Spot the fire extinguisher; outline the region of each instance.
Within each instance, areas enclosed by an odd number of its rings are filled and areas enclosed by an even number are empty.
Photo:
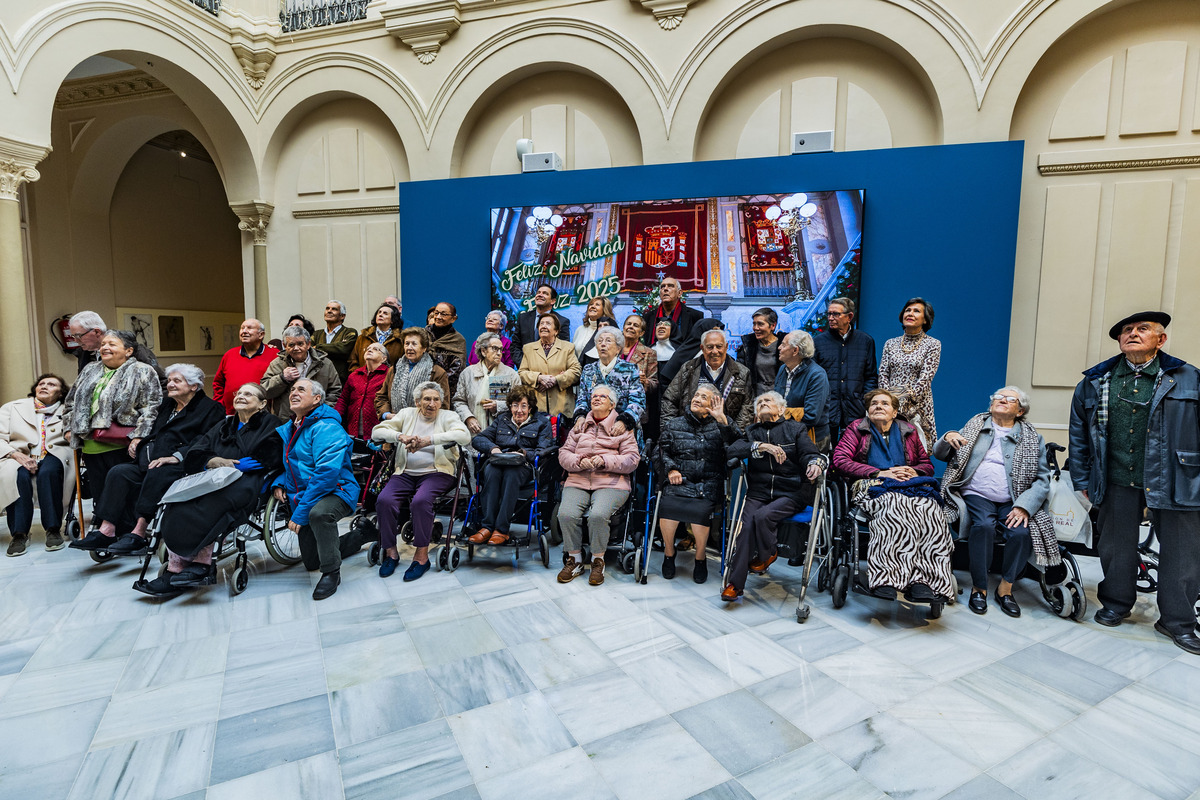
[[[58,343],[64,354],[71,355],[82,345],[73,337],[70,331],[69,322],[72,315],[64,315],[52,321],[50,333],[53,339]]]

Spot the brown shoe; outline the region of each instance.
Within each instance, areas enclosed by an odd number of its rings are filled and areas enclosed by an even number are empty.
[[[749,571],[754,574],[759,575],[764,574],[772,563],[776,561],[778,557],[777,553],[773,553],[763,561],[752,561],[749,567]]]
[[[503,545],[510,539],[509,535],[496,530],[491,535],[488,543],[491,545]]]
[[[725,602],[733,602],[742,596],[743,592],[738,590],[731,584],[727,584],[720,594],[721,600]]]
[[[7,549],[6,555],[10,557],[17,557],[25,554],[29,537],[27,533],[25,534],[13,534],[11,541]]]
[[[589,577],[589,584],[593,586],[598,586],[604,582],[604,571],[605,563],[603,557],[597,557],[592,560],[592,565]]]
[[[486,543],[492,535],[492,531],[485,528],[480,528],[477,533],[474,534],[467,539],[470,544],[478,545]]]
[[[567,555],[563,567],[557,577],[558,583],[568,583],[581,574],[583,567],[573,556]]]

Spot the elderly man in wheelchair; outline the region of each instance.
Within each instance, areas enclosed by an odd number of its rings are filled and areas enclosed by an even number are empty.
[[[1029,408],[1028,396],[1017,387],[1007,386],[991,394],[989,411],[973,416],[959,431],[949,431],[933,444],[933,456],[949,463],[941,485],[948,523],[957,525],[958,536],[967,540],[972,586],[968,607],[976,614],[987,613],[988,572],[997,535],[1005,542],[1000,580],[995,594],[997,606],[1010,617],[1020,617],[1021,609],[1012,594],[1012,586],[1033,554],[1040,569],[1061,563],[1060,551],[1046,505],[1050,487],[1050,469],[1044,439],[1026,419]]]

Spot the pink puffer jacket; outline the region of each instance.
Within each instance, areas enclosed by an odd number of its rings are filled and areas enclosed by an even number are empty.
[[[619,436],[613,434],[611,430],[617,421],[617,414],[611,413],[603,420],[598,422],[590,411],[581,423],[572,429],[558,454],[561,466],[569,473],[564,485],[591,491],[607,488],[630,490],[628,475],[637,469],[640,459],[634,432],[629,430]],[[604,459],[604,468],[599,470],[582,470],[579,465],[581,459],[599,455]]]

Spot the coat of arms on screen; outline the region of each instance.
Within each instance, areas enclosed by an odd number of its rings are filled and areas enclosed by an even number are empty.
[[[681,231],[677,225],[661,224],[647,227],[644,232],[636,235],[634,264],[635,268],[647,267],[651,269],[657,269],[664,266],[687,265],[687,234]]]

